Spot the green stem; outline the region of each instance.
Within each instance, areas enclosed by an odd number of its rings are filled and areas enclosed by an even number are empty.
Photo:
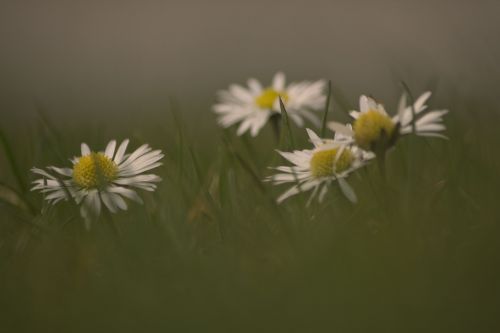
[[[384,186],[387,182],[386,162],[386,153],[385,151],[377,155],[377,163],[378,167],[382,180],[384,184]]]
[[[103,209],[106,220],[111,228],[116,238],[118,243],[120,242],[121,238],[121,231],[119,227],[113,217],[111,212],[108,211],[107,208],[103,207]]]

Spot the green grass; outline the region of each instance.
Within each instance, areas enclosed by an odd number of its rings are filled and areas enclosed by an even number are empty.
[[[271,172],[266,167],[282,163],[273,150],[278,146],[270,126],[256,139],[236,137],[233,131],[217,129],[212,114],[184,115],[175,103],[154,117],[97,126],[93,122],[74,124],[67,118],[57,118],[45,111],[22,132],[3,122],[0,199],[0,332],[37,331],[65,332],[114,331],[128,332],[149,331],[346,332],[492,332],[499,329],[500,271],[499,213],[500,161],[497,152],[500,138],[495,131],[500,116],[488,104],[443,98],[439,105],[452,110],[446,117],[448,141],[406,137],[387,156],[387,181],[381,179],[375,162],[348,179],[360,200],[355,206],[345,199],[337,186],[332,187],[323,204],[313,203],[306,208],[307,195],[297,196],[278,206],[274,200],[285,188],[261,182]],[[144,194],[145,206],[131,204],[129,211],[101,220],[86,231],[77,211],[69,202],[53,207],[46,205],[38,194],[29,192],[27,184],[34,178],[27,171],[33,166],[69,164],[68,158],[78,154],[81,140],[103,150],[109,139],[130,137],[134,148],[145,142],[166,152],[163,166],[157,171],[164,179],[157,192]],[[286,125],[294,134],[285,136],[280,145],[308,148],[305,131]],[[328,118],[345,119],[337,104]]]

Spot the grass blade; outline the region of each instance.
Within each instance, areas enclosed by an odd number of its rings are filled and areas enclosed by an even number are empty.
[[[61,150],[61,145],[58,143],[62,142],[62,137],[50,119],[47,115],[46,110],[41,106],[37,104],[36,110],[38,118],[38,121],[42,128],[42,135],[49,143],[48,147],[57,157],[61,161],[65,161],[65,156],[67,155],[65,151]]]
[[[326,130],[327,122],[327,117],[328,115],[330,102],[332,85],[331,80],[329,80],[328,83],[328,92],[325,107],[323,118],[322,126],[321,131],[321,138],[324,138]]]
[[[409,100],[409,102],[412,114],[412,122],[411,120],[412,132],[414,134],[416,134],[416,114],[414,106],[414,99],[408,86],[403,80],[401,83]]]
[[[289,148],[293,149],[295,147],[293,135],[292,133],[289,119],[288,114],[281,98],[282,97],[279,97],[279,101],[280,105],[281,113],[283,117],[283,122],[284,126],[282,126],[282,127],[287,129],[289,140]],[[283,142],[284,138],[284,131],[282,131],[282,137],[280,141]]]
[[[224,145],[225,144],[227,149],[230,153],[230,154],[234,156],[238,162],[255,183],[260,191],[264,192],[265,194],[265,188],[263,184],[262,183],[261,178],[248,162],[237,152],[234,149],[227,138],[223,138]]]
[[[7,138],[1,129],[0,132],[0,143],[3,147],[6,156],[11,169],[18,184],[19,190],[23,193],[27,192],[27,187],[22,174],[21,173],[11,146]]]
[[[349,111],[352,110],[352,106],[349,101],[349,100],[346,96],[338,86],[332,84],[332,90],[335,90],[335,98],[331,99],[338,105],[338,109],[340,109],[350,120],[351,118],[350,114],[349,116]]]
[[[5,202],[22,210],[32,212],[32,210],[30,206],[22,197],[18,192],[9,186],[5,184],[0,182],[0,200]]]

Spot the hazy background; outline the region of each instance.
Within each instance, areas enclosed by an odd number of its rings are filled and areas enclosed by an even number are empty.
[[[219,1],[37,1],[1,0],[0,6],[0,112],[2,121],[12,121],[11,115],[21,115],[22,120],[32,115],[36,104],[41,104],[53,113],[85,116],[98,112],[102,117],[109,113],[128,114],[163,110],[170,96],[176,96],[185,112],[209,114],[215,91],[233,82],[245,82],[251,75],[268,82],[276,70],[284,70],[291,79],[330,78],[355,103],[358,94],[370,93],[393,104],[399,91],[398,81],[405,80],[418,93],[432,82],[464,96],[477,98],[492,97],[498,92],[500,46],[498,42],[500,1],[490,1]],[[209,122],[203,126],[216,126]]]
[[[0,0],[0,263],[0,332],[192,332],[467,332],[500,332],[500,216],[498,197],[500,167],[497,96],[500,85],[500,1],[274,1],[46,1]],[[400,80],[406,81],[416,95],[429,88],[436,92],[429,107],[451,109],[445,118],[447,141],[407,137],[388,156],[388,182],[382,179],[375,163],[349,179],[360,200],[354,207],[334,185],[324,203],[305,207],[307,196],[298,196],[277,207],[273,201],[285,188],[259,182],[272,172],[267,167],[283,162],[273,150],[292,141],[288,133],[280,145],[274,141],[270,125],[254,141],[218,129],[211,109],[216,91],[252,76],[268,82],[277,70],[284,70],[292,80],[332,78],[336,103],[332,118],[344,117],[337,97],[345,95],[348,106],[354,107],[360,93],[372,94],[392,108],[401,92]],[[164,165],[154,171],[164,179],[155,193],[142,193],[145,205],[130,205],[129,211],[96,221],[89,233],[84,228],[76,206],[62,203],[52,208],[43,204],[43,195],[29,191],[32,166],[69,166],[68,158],[77,154],[82,140],[99,150],[111,139],[131,138],[131,150],[145,143],[165,152]],[[16,197],[33,206],[32,212],[1,199],[8,185],[21,193]],[[184,113],[182,121],[176,121],[168,101],[174,96]],[[296,148],[309,147],[303,130],[295,129]]]

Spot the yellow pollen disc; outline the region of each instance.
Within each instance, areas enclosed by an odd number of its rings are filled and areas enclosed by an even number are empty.
[[[73,181],[79,186],[86,189],[99,188],[108,184],[116,179],[118,172],[118,167],[112,160],[102,153],[96,153],[92,153],[81,157],[77,163],[73,166]]]
[[[354,136],[357,145],[366,150],[372,150],[373,146],[379,143],[386,144],[390,137],[392,136],[395,126],[391,118],[387,115],[375,110],[367,110],[369,111],[360,114],[360,115],[353,124]],[[380,142],[382,138],[386,142]]]
[[[337,157],[338,147],[333,149],[316,151],[310,161],[310,167],[312,175],[316,178],[326,177],[335,175],[336,173],[340,173],[348,169],[351,165],[353,161],[353,156],[352,152],[348,149],[344,149],[342,153],[336,162],[335,161]]]
[[[255,99],[255,103],[261,108],[264,109],[272,109],[276,100],[280,95],[284,103],[289,99],[288,95],[284,92],[279,92],[271,88],[268,88],[262,92],[262,94]]]

